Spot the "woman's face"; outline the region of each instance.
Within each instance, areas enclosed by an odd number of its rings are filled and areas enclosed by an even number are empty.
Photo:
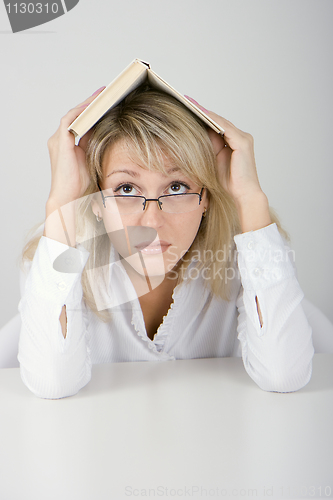
[[[197,234],[204,210],[208,207],[208,200],[204,189],[202,200],[199,206],[199,197],[195,197],[198,201],[197,205],[194,210],[186,213],[168,213],[159,209],[156,201],[147,202],[146,210],[128,214],[111,213],[104,208],[101,197],[98,203],[93,204],[93,211],[103,218],[104,225],[112,243],[120,255],[140,274],[146,273],[150,276],[163,276],[172,270],[190,247]],[[120,195],[139,195],[155,199],[163,195],[181,193],[200,193],[202,186],[197,185],[187,177],[177,168],[165,161],[167,175],[157,172],[151,172],[131,160],[127,151],[125,143],[121,141],[111,147],[105,155],[103,163],[103,183],[101,187],[105,196]]]

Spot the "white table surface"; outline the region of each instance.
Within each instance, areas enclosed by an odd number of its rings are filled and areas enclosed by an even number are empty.
[[[241,498],[249,499],[288,498],[333,498],[333,354],[316,354],[314,360],[312,380],[299,392],[284,394],[263,392],[246,374],[240,358],[207,359],[159,362],[123,363],[93,366],[93,380],[74,397],[57,400],[37,399],[21,382],[18,369],[0,369],[0,500],[107,500],[129,498]]]

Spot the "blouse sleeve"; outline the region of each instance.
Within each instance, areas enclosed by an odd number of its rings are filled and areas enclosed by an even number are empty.
[[[81,274],[89,254],[85,249],[72,248],[43,236],[40,241],[25,283],[23,294],[19,307],[22,323],[20,335],[18,359],[20,363],[20,370],[22,379],[26,386],[36,395],[43,398],[55,399],[73,395],[89,382],[91,375],[91,367],[87,331],[82,299]],[[63,336],[59,319],[63,305],[66,305],[67,327],[67,336]]]
[[[294,262],[294,253],[284,242],[275,223],[256,231],[240,234],[234,237],[238,254],[238,266],[242,283],[242,289],[237,301],[238,313],[238,338],[241,344],[243,362],[248,375],[265,391],[287,392],[296,391],[307,384],[311,376],[314,350],[312,342],[312,332],[303,310],[301,302],[304,295],[297,280]]]

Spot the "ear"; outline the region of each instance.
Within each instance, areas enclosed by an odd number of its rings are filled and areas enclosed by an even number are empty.
[[[102,216],[102,212],[101,207],[97,201],[94,197],[92,197],[91,202],[91,206],[92,210],[96,217],[100,218],[101,220]]]
[[[209,206],[209,199],[207,195],[207,187],[204,191],[203,195],[202,202],[201,201],[203,209],[206,209],[207,210]]]

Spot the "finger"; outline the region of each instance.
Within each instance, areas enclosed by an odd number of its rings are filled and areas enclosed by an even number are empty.
[[[213,130],[209,129],[209,133],[213,146],[214,151],[217,156],[221,150],[225,147],[229,146],[227,138],[224,132],[223,136],[213,131]],[[225,128],[228,124],[233,125],[226,120],[215,113],[206,109],[202,106],[195,100],[189,96],[185,95],[186,98],[214,120],[218,124],[225,130]]]
[[[85,151],[86,151],[87,145],[91,135],[92,131],[91,129],[88,131],[81,137],[78,146],[79,144],[79,147]]]
[[[217,122],[225,131],[223,137],[225,141],[229,148],[233,151],[240,149],[253,150],[253,138],[250,134],[239,129],[231,122],[213,112],[209,112],[209,113],[213,120]]]
[[[183,96],[187,99],[200,109],[205,113],[207,114],[210,112],[207,110],[202,106],[195,100],[193,98],[186,95]]]
[[[94,92],[94,93],[79,104],[75,107],[85,107],[91,103],[106,87],[104,85]]]
[[[64,126],[67,129],[72,122],[80,115],[85,108],[87,108],[106,87],[104,86],[103,86],[96,91],[84,101],[76,106],[70,110],[68,112],[62,119],[61,122]]]
[[[224,149],[227,145],[224,139],[221,135],[217,133],[213,130],[209,128],[210,129],[207,129],[208,134],[213,147],[213,150],[216,156],[220,153],[220,151]]]

